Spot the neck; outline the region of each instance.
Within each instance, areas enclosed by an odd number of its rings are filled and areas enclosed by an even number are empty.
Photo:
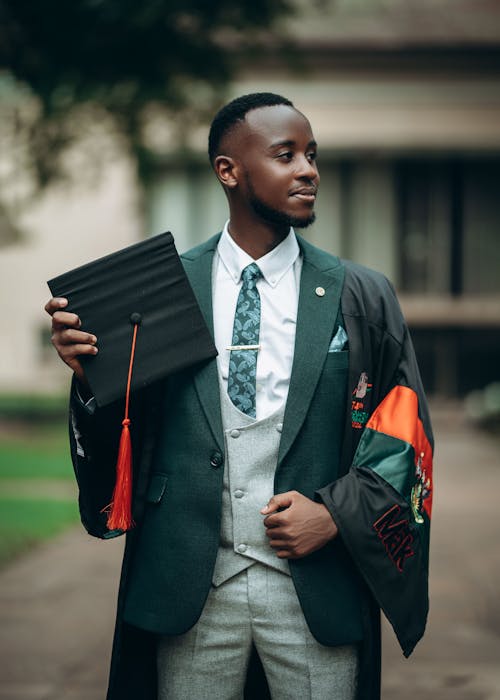
[[[255,260],[259,259],[271,251],[285,239],[289,232],[290,228],[288,225],[279,226],[256,219],[249,221],[244,218],[236,216],[235,217],[232,212],[228,227],[229,233],[238,246]]]

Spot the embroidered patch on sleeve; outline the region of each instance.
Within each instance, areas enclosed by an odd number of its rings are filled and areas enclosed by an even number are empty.
[[[415,552],[412,546],[414,538],[410,531],[408,519],[400,518],[401,508],[396,503],[376,521],[373,523],[373,527],[384,546],[387,554],[398,570],[402,573],[406,562],[410,557],[414,556]]]
[[[415,475],[416,481],[411,492],[411,506],[415,521],[420,524],[424,523],[423,512],[427,500],[432,494],[432,486],[431,479],[427,474],[425,467],[423,465],[423,460],[426,455],[422,452],[418,458],[415,471]]]
[[[366,396],[372,389],[372,385],[368,380],[369,378],[367,372],[362,371],[360,375],[358,383],[353,392],[352,409],[352,427],[358,429],[362,429],[368,421],[369,413],[365,409],[365,404]]]

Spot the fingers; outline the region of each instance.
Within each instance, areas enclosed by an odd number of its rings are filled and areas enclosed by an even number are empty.
[[[97,342],[96,336],[85,331],[76,330],[70,327],[65,326],[61,326],[57,333],[57,338],[58,344],[65,345],[72,345],[77,344],[95,346]]]
[[[80,318],[75,314],[63,310],[67,307],[68,301],[66,298],[57,297],[49,299],[44,308],[47,313],[52,317],[52,325],[53,329],[59,329],[64,327],[76,328],[80,328],[81,324]]]
[[[68,365],[82,383],[86,385],[86,378],[81,364],[78,358],[83,355],[96,355],[99,349],[94,345],[87,342],[73,342],[69,340],[67,335],[70,331],[62,331],[59,333],[55,333],[52,337],[52,342],[61,359]],[[83,333],[81,334],[87,338],[88,334]]]
[[[67,363],[79,355],[96,355],[98,352],[96,336],[85,332],[71,329],[55,330],[52,336],[52,343],[63,360]]]
[[[81,381],[85,381],[83,369],[78,359],[79,355],[96,355],[98,351],[96,336],[86,331],[81,330],[81,321],[78,315],[65,310],[68,304],[68,299],[60,297],[54,297],[48,301],[44,308],[47,313],[52,317],[52,343],[61,358],[75,373]]]
[[[263,514],[269,514],[277,511],[281,508],[286,508],[292,505],[294,499],[299,493],[295,491],[291,491],[280,494],[276,494],[271,498],[266,506],[259,511]]]
[[[299,543],[295,541],[295,539],[287,537],[286,533],[282,532],[278,535],[270,531],[265,532],[269,538],[269,544],[279,558],[297,558],[303,556],[303,553],[298,548]]]
[[[263,521],[270,546],[279,558],[301,558],[308,555],[324,546],[338,535],[338,530],[334,521],[324,504],[318,503],[296,491],[291,491],[286,493],[275,495],[261,512],[270,512]]]
[[[52,316],[52,325],[53,329],[59,329],[68,327],[73,328],[81,328],[81,323],[80,319],[76,314],[68,312],[60,311],[55,311]]]
[[[98,352],[98,347],[85,343],[71,343],[66,345],[53,343],[64,361],[70,360],[80,355],[96,355]]]
[[[295,549],[295,539],[293,534],[290,530],[290,516],[291,510],[286,508],[277,512],[272,508],[284,508],[280,504],[293,502],[290,498],[290,494],[279,494],[278,499],[276,496],[271,499],[266,507],[271,514],[266,517],[263,522],[266,529],[266,535],[269,540],[269,544],[278,558],[295,558],[296,554]]]
[[[268,529],[274,529],[282,525],[286,524],[287,520],[287,513],[279,511],[267,516],[263,521],[264,526]]]
[[[66,307],[69,301],[65,298],[59,297],[52,297],[46,304],[44,308],[49,315],[53,315],[55,311]]]

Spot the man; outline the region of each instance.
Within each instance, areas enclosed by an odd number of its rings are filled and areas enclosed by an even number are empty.
[[[128,533],[118,608],[118,616],[108,698],[182,699],[265,697],[265,679],[272,698],[371,700],[379,697],[379,609],[390,619],[406,656],[410,654],[424,630],[427,613],[427,575],[431,493],[432,439],[425,401],[409,336],[392,288],[382,275],[322,252],[295,235],[294,229],[311,225],[319,182],[315,142],[309,122],[287,99],[266,92],[234,99],[215,116],[209,135],[209,158],[229,201],[230,218],[221,234],[182,256],[186,272],[219,350],[218,359],[172,377],[135,398],[138,427],[134,511],[137,526]],[[113,407],[94,411],[78,356],[96,353],[98,340],[64,309],[66,300],[52,299],[45,308],[53,317],[53,344],[75,374],[71,405],[71,441],[83,522],[91,534],[108,538],[103,509],[111,500],[118,436],[112,427]]]

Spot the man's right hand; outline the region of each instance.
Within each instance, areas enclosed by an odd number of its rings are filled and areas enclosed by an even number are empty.
[[[52,342],[62,360],[72,369],[78,379],[83,385],[87,386],[85,375],[78,356],[83,355],[95,355],[98,351],[96,346],[97,338],[93,334],[80,330],[81,324],[80,318],[76,314],[64,311],[68,303],[66,298],[51,298],[45,306],[45,310],[52,318]]]

